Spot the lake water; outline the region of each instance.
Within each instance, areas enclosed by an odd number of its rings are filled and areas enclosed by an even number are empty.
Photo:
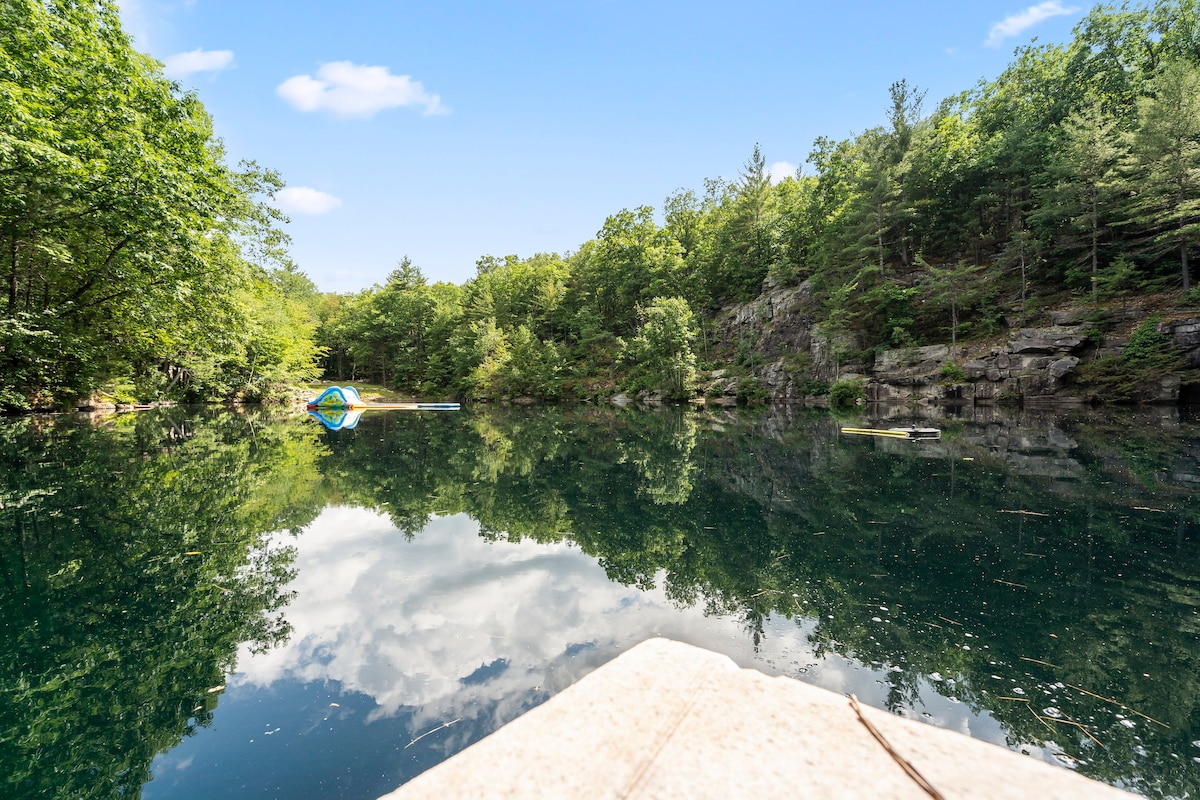
[[[0,420],[0,794],[8,798],[377,797],[487,735],[642,640],[663,635],[724,653],[743,666],[814,683],[914,719],[966,733],[1152,797],[1197,796],[1200,779],[1200,418],[1174,408],[1117,413],[995,411],[980,419],[938,419],[941,441],[912,442],[843,435],[839,427],[914,421],[832,416],[798,409],[471,408],[457,413],[368,412],[352,430],[330,431],[307,417],[172,408],[91,421],[75,417]]]

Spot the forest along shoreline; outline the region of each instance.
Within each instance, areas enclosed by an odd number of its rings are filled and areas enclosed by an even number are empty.
[[[935,103],[904,78],[880,89],[880,124],[848,139],[817,138],[804,171],[776,180],[757,144],[734,178],[705,178],[702,192],[679,188],[657,210],[647,205],[617,211],[573,252],[481,257],[465,283],[432,282],[405,256],[381,284],[348,294],[322,293],[289,256],[285,220],[273,203],[284,177],[253,162],[230,166],[203,104],[164,76],[162,64],[134,49],[114,6],[97,0],[52,5],[22,0],[6,7],[0,50],[4,99],[0,181],[0,410],[11,412],[206,402],[298,402],[315,380],[376,384],[409,397],[482,401],[812,402],[837,406],[871,402],[978,404],[1188,403],[1200,399],[1200,293],[1190,267],[1200,252],[1200,9],[1186,0],[1162,0],[1117,10],[1098,5],[1079,22],[1069,43],[1023,45],[1000,75]]]

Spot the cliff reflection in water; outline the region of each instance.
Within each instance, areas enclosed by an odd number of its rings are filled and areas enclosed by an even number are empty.
[[[1121,414],[1021,413],[978,420],[942,419],[943,440],[923,443],[841,437],[839,425],[864,423],[793,409],[730,411],[581,408],[477,409],[454,415],[367,414],[355,429],[327,433],[309,421],[165,412],[110,424],[9,422],[1,428],[4,663],[0,762],[14,796],[93,796],[136,793],[153,756],[214,719],[236,721],[238,699],[275,685],[326,682],[371,699],[362,716],[399,742],[358,771],[385,772],[392,786],[474,741],[640,639],[660,632],[727,652],[739,662],[856,693],[880,705],[1041,753],[1087,774],[1156,797],[1197,793],[1200,578],[1194,490],[1200,480],[1200,425],[1173,409]],[[224,735],[211,729],[159,761],[146,794],[171,797],[169,772]],[[407,749],[410,740],[453,719],[456,725]],[[209,694],[237,661],[228,690]],[[361,761],[362,743],[347,743],[343,755]],[[245,771],[270,769],[247,754]]]

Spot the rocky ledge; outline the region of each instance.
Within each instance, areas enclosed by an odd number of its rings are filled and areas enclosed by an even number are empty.
[[[862,380],[866,399],[870,402],[1056,405],[1084,404],[1091,398],[1076,384],[1077,370],[1085,361],[1106,355],[1120,355],[1128,337],[1110,334],[1100,337],[1079,321],[1083,314],[1073,311],[1052,312],[1050,326],[1013,328],[1005,341],[954,348],[938,345],[883,351],[869,361],[834,362],[831,352],[855,350],[854,343],[841,341],[836,349],[814,324],[816,306],[808,282],[788,289],[766,284],[762,295],[754,301],[728,308],[720,319],[719,343],[732,352],[749,351],[768,361],[750,366],[744,375],[732,375],[726,370],[714,370],[705,387],[709,399],[763,399],[782,402],[810,399],[818,385],[846,379]],[[1200,367],[1200,318],[1183,318],[1160,323],[1159,328],[1193,367]],[[1143,403],[1174,404],[1181,402],[1186,389],[1177,376],[1164,376],[1138,399]]]

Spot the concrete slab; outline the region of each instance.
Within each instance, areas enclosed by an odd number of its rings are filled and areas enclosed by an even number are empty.
[[[421,798],[769,798],[789,796],[843,798],[1023,798],[1032,797],[1129,799],[1127,793],[997,746],[863,706],[860,714],[878,730],[886,745],[873,735],[847,697],[788,678],[741,669],[725,656],[669,640],[655,639],[644,642],[493,734],[385,796],[387,800],[417,800]],[[931,788],[925,788],[901,766],[901,759],[910,763]]]

